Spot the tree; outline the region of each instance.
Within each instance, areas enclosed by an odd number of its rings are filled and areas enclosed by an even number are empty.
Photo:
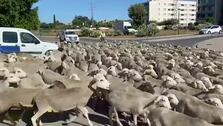
[[[145,8],[143,4],[134,4],[136,5],[131,5],[128,10],[129,16],[132,20],[133,21],[133,25],[138,27],[138,26],[142,25],[145,21],[145,18],[146,12]]]
[[[213,24],[215,23],[215,19],[212,17],[208,17],[206,20],[206,22]]]
[[[0,26],[20,27],[22,28],[31,29],[35,30],[38,29],[40,24],[38,14],[38,8],[32,8],[34,3],[38,2],[38,0],[0,0]]]
[[[88,17],[84,16],[75,16],[75,17],[72,22],[72,23],[74,26],[85,27],[90,27],[91,23],[91,21]]]

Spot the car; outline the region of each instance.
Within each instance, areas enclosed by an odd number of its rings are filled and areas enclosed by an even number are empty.
[[[53,51],[58,49],[59,48],[57,44],[48,42],[43,42],[32,33],[29,31],[25,29],[20,28],[4,27],[0,27],[0,53],[28,53],[33,55],[37,55],[41,54],[45,55],[48,54]]]
[[[201,29],[199,33],[200,34],[208,34],[219,33],[220,34],[222,30],[222,27],[218,25],[213,25],[208,27],[204,29]]]
[[[75,32],[75,30],[69,29],[66,30],[65,29],[59,37],[60,41],[65,41],[69,43],[79,43],[79,37]]]

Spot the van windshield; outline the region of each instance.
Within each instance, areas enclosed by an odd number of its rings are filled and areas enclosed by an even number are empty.
[[[75,32],[71,31],[66,31],[65,34],[67,35],[71,35],[75,34]]]

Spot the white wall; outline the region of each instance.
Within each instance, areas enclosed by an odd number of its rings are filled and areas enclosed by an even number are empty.
[[[149,4],[149,9],[150,7],[149,14],[149,19],[150,21],[154,21],[161,22],[170,19],[178,19],[178,14],[179,12],[180,24],[184,25],[188,25],[188,23],[194,23],[196,20],[197,6],[197,2],[195,1],[188,1],[178,0],[180,1],[174,0],[151,0]],[[180,10],[181,11],[177,11],[178,7]]]

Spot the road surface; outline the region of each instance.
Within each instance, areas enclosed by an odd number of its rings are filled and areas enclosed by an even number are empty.
[[[210,35],[194,35],[170,36],[156,37],[138,38],[127,40],[129,39],[121,39],[111,38],[107,38],[108,43],[109,42],[120,41],[125,41],[134,42],[136,41],[150,44],[161,43],[173,44],[174,45],[187,46],[191,47],[197,44],[197,43],[205,41],[216,38],[223,37],[223,34],[214,34]],[[55,38],[57,37],[47,36],[41,36],[40,39],[44,41],[54,42],[59,41]],[[100,40],[96,38],[91,38],[83,37],[85,38],[80,38],[80,42],[97,42]]]

